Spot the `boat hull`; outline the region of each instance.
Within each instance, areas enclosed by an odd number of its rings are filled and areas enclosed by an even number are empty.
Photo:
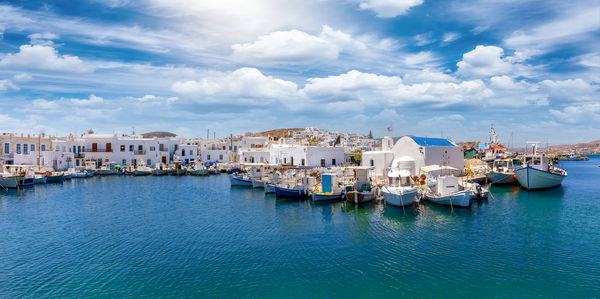
[[[252,187],[252,182],[251,180],[247,180],[240,177],[237,177],[233,175],[230,175],[230,180],[231,186],[237,186]]]
[[[52,175],[47,177],[47,182],[63,182],[64,180],[64,176],[62,175]]]
[[[19,187],[31,187],[35,184],[34,180],[35,179],[30,177],[26,178],[23,177],[19,179]]]
[[[169,174],[171,175],[178,176],[182,175],[186,175],[187,171],[188,170],[182,169],[172,169],[174,170],[170,170]]]
[[[358,191],[351,191],[347,193],[346,194],[346,200],[353,203],[357,204],[366,203],[372,201],[375,197],[375,196],[374,192],[370,191],[369,192],[365,191],[360,192]]]
[[[265,194],[274,194],[275,192],[275,184],[272,184],[267,182],[263,182],[264,184],[264,186],[263,186]]]
[[[163,169],[156,169],[152,171],[152,175],[155,176],[167,175],[168,173],[168,171]]]
[[[0,177],[0,188],[7,189],[5,188],[13,189],[17,188],[19,184],[20,177],[14,176],[12,177]]]
[[[203,169],[196,169],[198,170],[194,170],[190,171],[190,175],[197,176],[204,176],[209,174],[208,171],[209,170]]]
[[[449,195],[443,196],[437,196],[430,192],[425,194],[425,199],[431,202],[436,204],[449,206],[456,207],[462,207],[466,208],[470,207],[471,203],[471,199],[477,198],[474,192],[470,190],[464,190]]]
[[[343,193],[334,193],[336,194],[330,193],[324,193],[312,192],[311,197],[312,201],[316,202],[321,201],[331,201],[342,200],[343,198]]]
[[[541,170],[530,167],[521,167],[523,168],[516,169],[515,172],[516,177],[520,185],[524,188],[529,190],[550,188],[559,186],[567,175],[551,172]]]
[[[37,184],[45,184],[47,181],[47,177],[45,176],[42,177],[34,178],[34,183]]]
[[[275,186],[275,193],[277,197],[288,198],[306,198],[307,194],[302,190],[294,189],[279,187]]]
[[[416,201],[418,188],[416,187],[407,188],[397,187],[385,187],[381,189],[384,196],[386,203],[393,206],[399,206],[397,207],[407,206],[412,204]]]
[[[264,182],[262,180],[258,180],[254,179],[253,178],[252,183],[253,188],[264,188]]]
[[[99,170],[96,170],[95,174],[100,175],[116,175],[117,173],[117,171],[115,170],[97,169]]]
[[[148,176],[152,174],[152,172],[150,171],[145,171],[138,170],[134,171],[134,176]]]
[[[510,184],[515,182],[515,175],[514,173],[510,173],[496,172],[493,171],[486,174],[487,179],[493,184]]]

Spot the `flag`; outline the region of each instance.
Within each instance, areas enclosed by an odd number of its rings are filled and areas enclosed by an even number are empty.
[[[392,123],[387,129],[388,132],[391,132],[392,130]]]
[[[335,147],[337,145],[341,144],[341,137],[342,136],[338,135],[333,145]]]

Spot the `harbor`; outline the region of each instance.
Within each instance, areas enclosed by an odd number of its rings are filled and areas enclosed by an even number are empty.
[[[451,291],[455,297],[471,294],[492,297],[501,294],[507,297],[585,297],[599,292],[597,269],[600,224],[597,219],[600,198],[593,185],[598,178],[600,158],[593,155],[589,161],[569,161],[562,163],[570,175],[559,188],[530,192],[516,185],[489,186],[494,199],[477,201],[468,209],[452,209],[425,201],[402,208],[374,201],[363,205],[354,205],[346,201],[316,202],[309,200],[279,199],[274,195],[265,195],[262,189],[230,186],[229,174],[201,176],[99,176],[0,192],[0,261],[0,287],[5,297],[195,297],[246,297],[281,298],[293,293],[303,297],[318,293],[325,297],[339,296],[358,297],[438,297]]]

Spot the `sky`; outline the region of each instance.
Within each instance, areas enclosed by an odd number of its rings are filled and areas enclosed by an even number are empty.
[[[374,135],[448,137],[456,141],[484,141],[492,123],[504,143],[518,146],[532,140],[557,144],[586,142],[600,138],[600,1],[462,0],[315,0],[218,0],[106,0],[0,1],[0,132],[13,132],[79,135],[88,127],[100,133],[169,131],[188,137],[204,137],[208,128],[219,137],[278,128],[312,126]]]

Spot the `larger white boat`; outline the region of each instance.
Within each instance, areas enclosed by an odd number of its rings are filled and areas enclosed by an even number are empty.
[[[561,185],[562,182],[568,175],[566,171],[554,165],[551,159],[543,155],[537,154],[537,143],[533,143],[533,154],[523,156],[522,167],[515,170],[516,177],[520,185],[524,188],[530,190],[552,188]]]
[[[425,174],[427,184],[422,187],[421,191],[426,200],[436,204],[445,205],[453,207],[463,207],[468,208],[471,204],[471,200],[477,198],[477,194],[471,188],[467,188],[459,182],[459,178],[455,176],[459,171],[458,169],[448,166],[430,165],[421,168],[421,172]]]
[[[388,204],[401,207],[413,204],[417,199],[417,195],[419,187],[411,181],[414,174],[415,169],[415,160],[406,156],[404,156],[393,160],[392,164],[392,168],[388,171],[387,176],[389,181],[387,186],[382,187],[381,191],[385,199],[386,204]]]
[[[21,176],[15,175],[8,173],[0,172],[0,188],[5,189],[14,189],[18,187],[19,182],[21,178]]]
[[[515,182],[515,175],[513,165],[513,159],[502,158],[501,159],[497,159],[493,162],[491,170],[485,174],[487,178],[492,184],[509,184]]]

